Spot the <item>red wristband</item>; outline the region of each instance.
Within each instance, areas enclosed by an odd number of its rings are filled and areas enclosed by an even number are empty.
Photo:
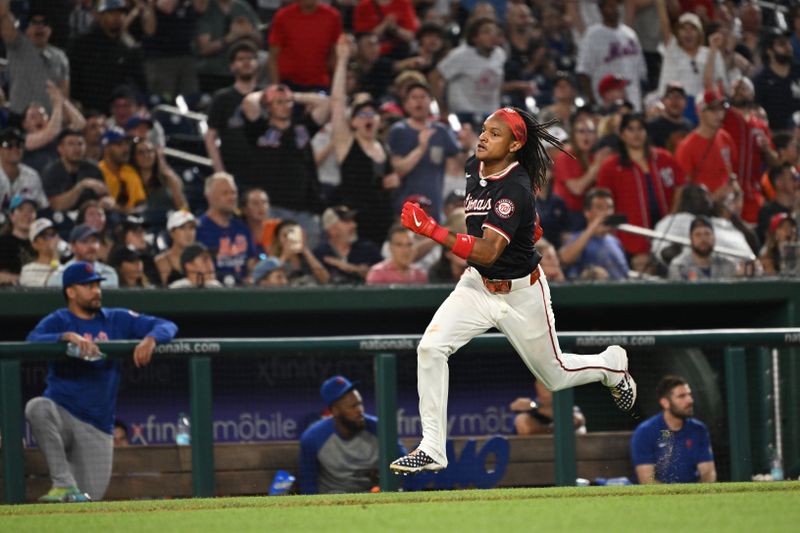
[[[472,235],[458,233],[456,236],[456,241],[451,250],[453,254],[465,260],[469,259],[471,253],[475,243],[475,239]]]
[[[437,224],[436,224],[434,228],[431,233],[430,238],[440,244],[444,244],[446,239],[449,234],[449,230],[446,228]]]

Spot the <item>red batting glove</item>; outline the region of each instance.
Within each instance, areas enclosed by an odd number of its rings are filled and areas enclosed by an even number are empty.
[[[428,216],[422,208],[417,203],[405,202],[402,208],[401,217],[401,223],[407,228],[416,233],[430,238],[440,243],[444,243],[445,239],[450,232],[438,224],[433,217]]]

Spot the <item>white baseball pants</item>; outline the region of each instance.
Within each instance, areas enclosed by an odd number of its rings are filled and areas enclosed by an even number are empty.
[[[583,355],[562,353],[557,340],[548,284],[542,271],[537,283],[513,290],[507,294],[492,294],[484,286],[480,274],[473,268],[468,268],[453,291],[438,309],[427,328],[418,347],[418,381],[419,407],[423,436],[419,448],[441,465],[446,466],[447,412],[449,381],[448,358],[456,351],[475,337],[494,326],[505,335],[530,370],[549,390],[554,391],[599,381],[606,386],[614,386],[622,379],[627,366],[619,351],[605,351],[599,354]],[[515,280],[514,287],[522,284]]]

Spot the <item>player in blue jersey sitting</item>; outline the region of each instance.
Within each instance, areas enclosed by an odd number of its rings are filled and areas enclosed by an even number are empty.
[[[46,459],[52,483],[52,489],[38,500],[45,502],[85,501],[102,499],[111,478],[113,451],[113,433],[117,393],[121,372],[121,360],[106,359],[94,342],[99,341],[142,339],[133,352],[134,363],[138,368],[149,364],[156,344],[169,342],[177,332],[177,326],[169,321],[123,309],[101,307],[101,283],[103,279],[89,262],[77,262],[64,269],[62,284],[67,306],[50,314],[40,321],[26,339],[32,342],[62,342],[71,344],[67,353],[73,357],[49,363],[46,386],[43,396],[32,398],[26,405],[25,412],[38,446]]]
[[[705,425],[697,419],[692,417],[694,400],[688,382],[681,377],[668,375],[662,378],[656,389],[662,412],[641,423],[634,432],[631,442],[631,453],[638,480],[640,484],[661,483],[715,482],[717,477],[709,433]]]
[[[353,383],[343,376],[334,376],[325,381],[321,387],[321,396],[332,415],[316,422],[303,433],[300,440],[299,491],[304,494],[368,492],[378,483],[378,453],[377,417],[365,414],[361,396]],[[398,442],[398,451],[402,456],[407,452]]]

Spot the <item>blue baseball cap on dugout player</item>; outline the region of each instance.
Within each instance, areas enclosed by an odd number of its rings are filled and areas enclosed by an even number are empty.
[[[93,264],[86,262],[76,262],[65,269],[62,278],[62,288],[66,288],[72,285],[79,284],[85,284],[97,281],[101,281],[106,280],[95,271]]]
[[[336,401],[356,387],[357,382],[352,382],[345,377],[340,375],[337,375],[330,378],[323,383],[320,390],[321,397],[327,406],[329,407]]]

